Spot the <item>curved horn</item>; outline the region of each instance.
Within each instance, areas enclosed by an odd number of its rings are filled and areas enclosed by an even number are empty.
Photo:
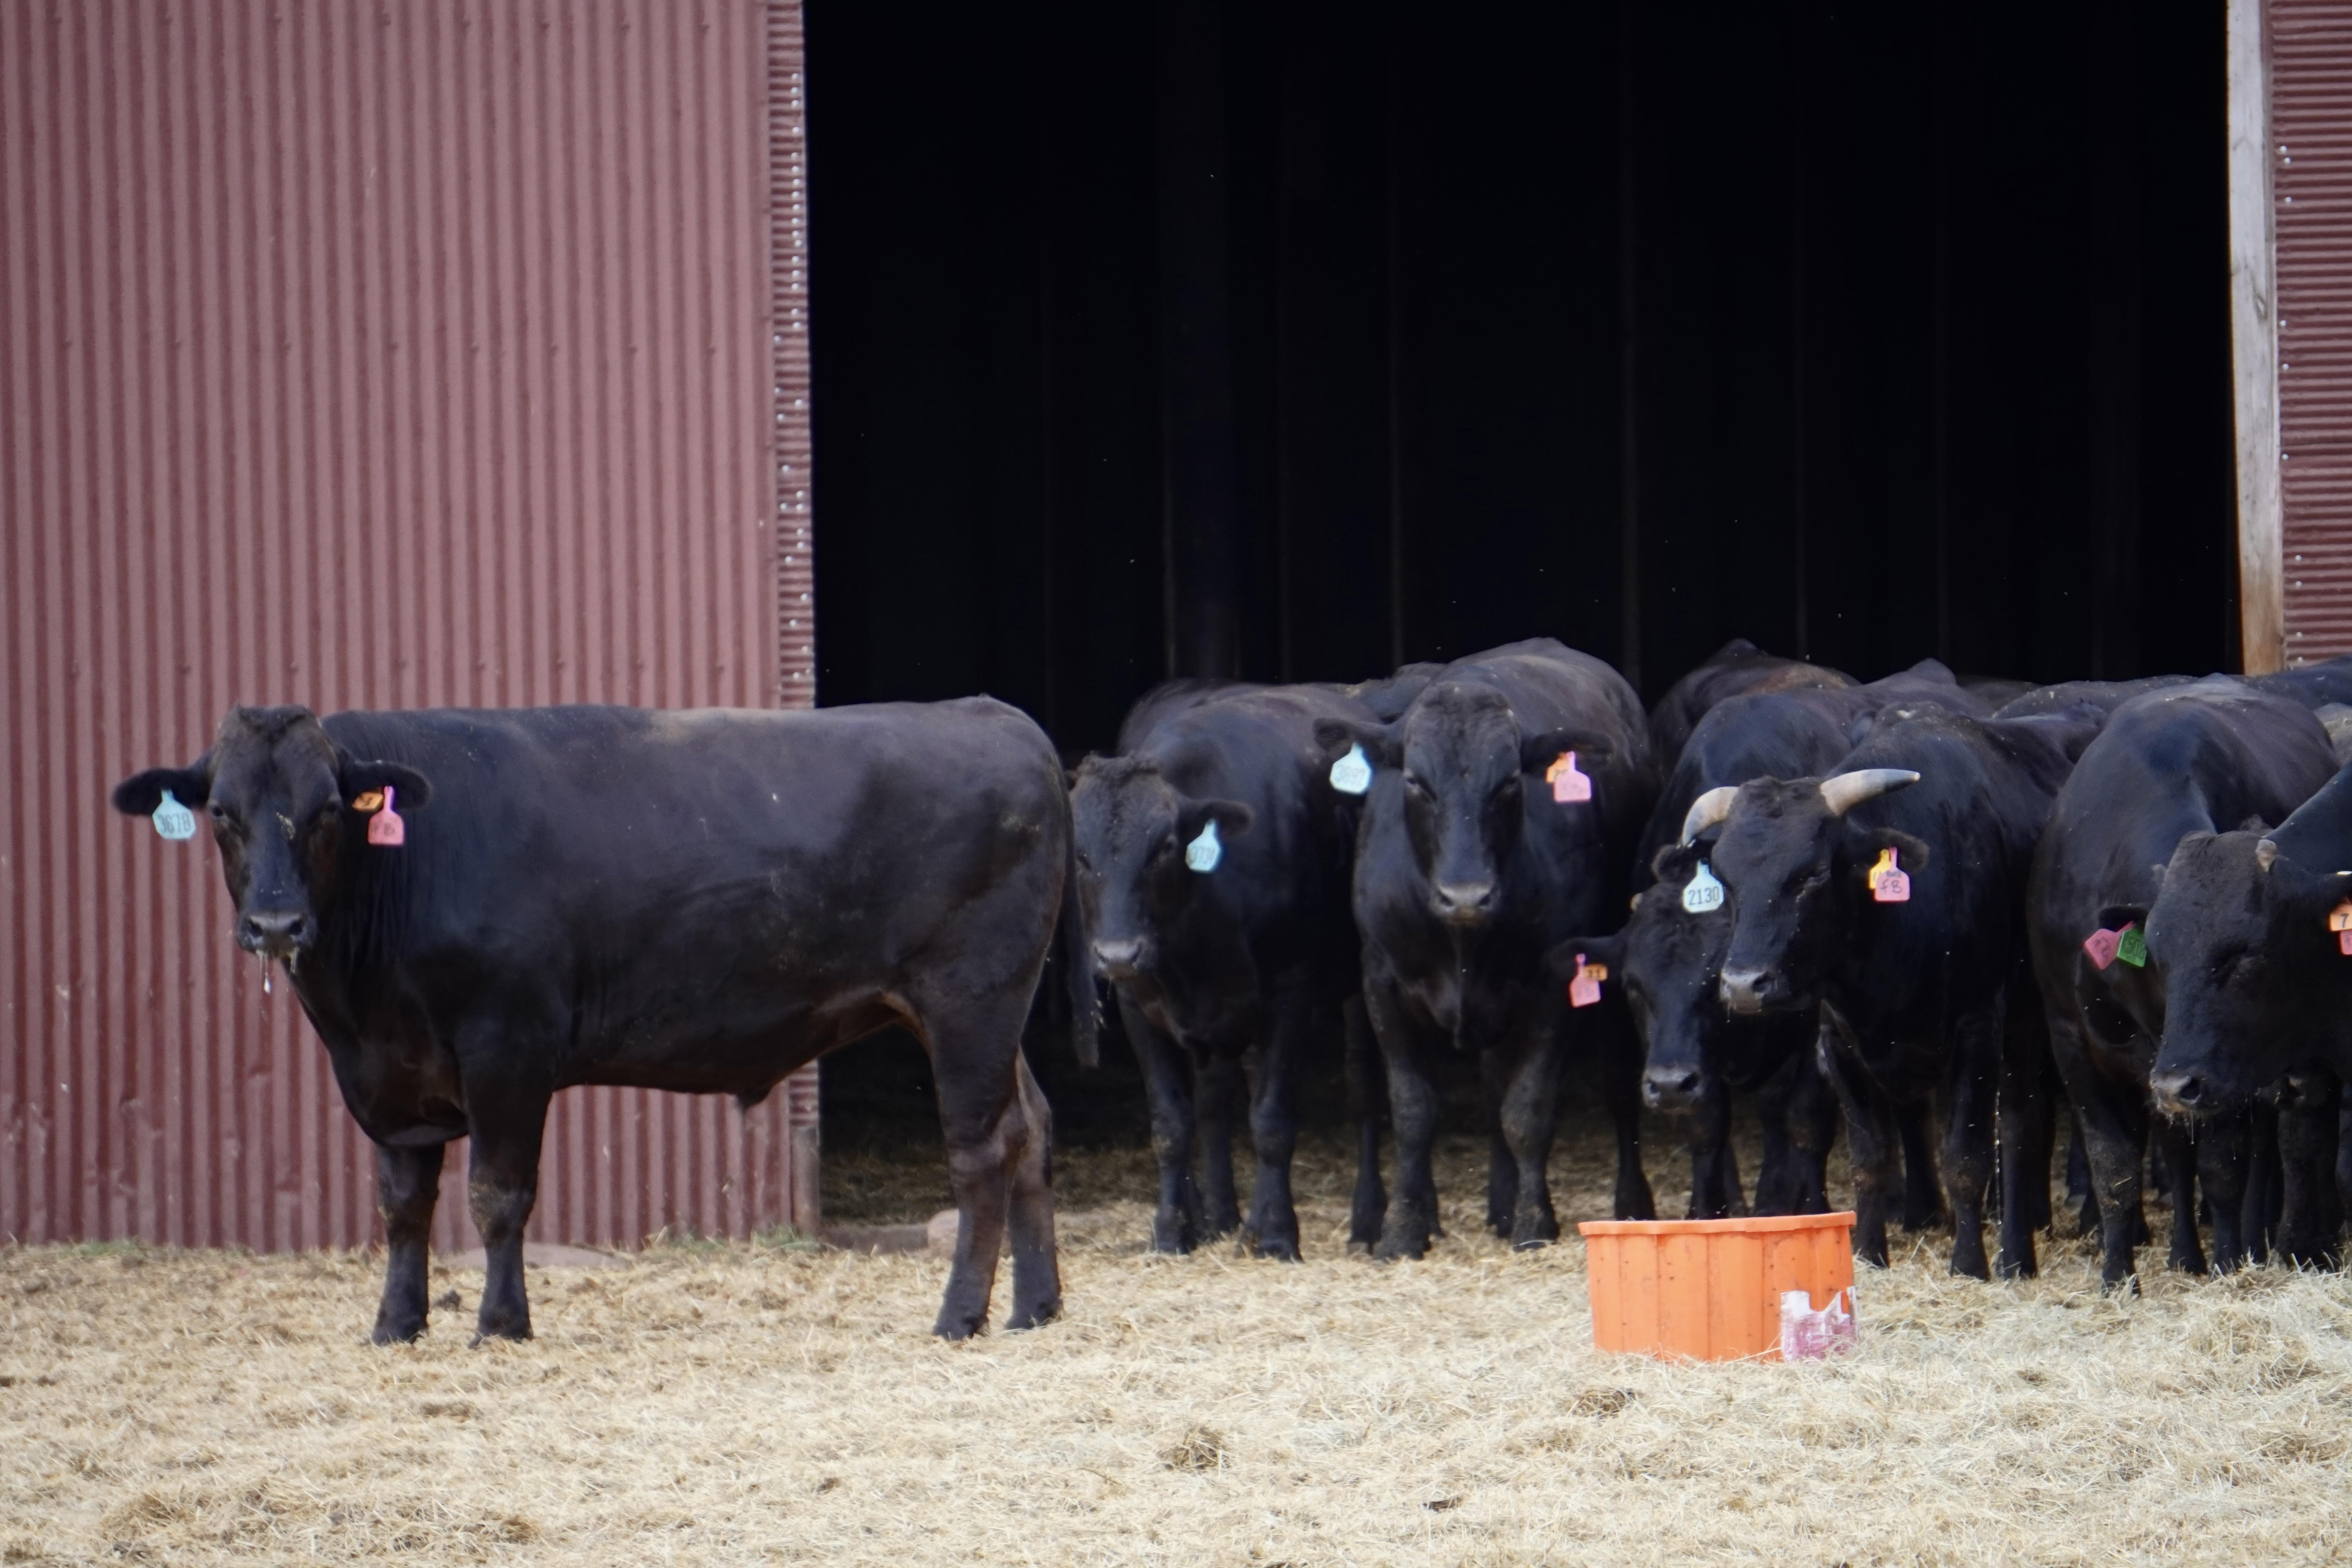
[[[1830,815],[1841,817],[1854,805],[1919,781],[1920,773],[1904,769],[1874,768],[1845,773],[1825,779],[1819,787]]]
[[[1693,803],[1686,815],[1682,832],[1681,842],[1685,845],[1692,843],[1699,834],[1721,824],[1727,819],[1738,794],[1737,786],[1717,786],[1703,793]]]
[[[2266,837],[2257,841],[2254,853],[2255,861],[2259,869],[2266,873],[2270,870],[2279,853],[2278,847],[2273,839]]]

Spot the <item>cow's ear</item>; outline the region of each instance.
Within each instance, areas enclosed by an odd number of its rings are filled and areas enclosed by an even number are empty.
[[[2148,912],[2146,907],[2134,904],[2116,904],[2103,907],[2097,917],[2099,928],[2119,931],[2126,925],[2138,924],[2145,930]]]
[[[339,761],[338,782],[344,801],[350,802],[369,792],[393,788],[394,809],[403,813],[429,805],[433,788],[426,775],[407,765],[387,761],[363,761],[345,756]]]
[[[1687,882],[1697,864],[1706,857],[1706,847],[1698,844],[1668,843],[1661,846],[1654,856],[1651,869],[1657,885],[1677,886]]]
[[[1622,972],[1624,942],[1622,933],[1601,937],[1579,937],[1561,942],[1548,952],[1544,959],[1545,972],[1553,979],[1562,982],[1572,980],[1578,972],[1578,958],[1580,953],[1586,962],[1606,965],[1612,976]]]
[[[1564,753],[1575,752],[1580,771],[1590,773],[1609,764],[1616,752],[1616,744],[1611,738],[1587,729],[1561,728],[1526,737],[1521,742],[1520,771],[1540,774]]]
[[[1180,804],[1178,814],[1178,835],[1180,842],[1188,844],[1201,833],[1207,823],[1213,820],[1217,824],[1221,837],[1229,838],[1247,832],[1254,822],[1254,811],[1246,804],[1231,800],[1185,797]]]
[[[1858,863],[1865,869],[1874,863],[1880,851],[1890,847],[1897,850],[1899,868],[1907,872],[1925,868],[1930,861],[1930,848],[1925,842],[1901,830],[1889,827],[1853,828],[1851,842]]]
[[[1327,718],[1318,721],[1315,729],[1315,742],[1328,763],[1336,762],[1347,754],[1351,745],[1360,746],[1375,769],[1394,770],[1402,765],[1402,738],[1400,726],[1340,718]]]
[[[180,805],[193,808],[203,805],[208,798],[211,781],[209,753],[186,768],[152,768],[141,772],[120,783],[111,793],[111,803],[118,812],[133,816],[152,816],[161,803],[163,794],[168,790]]]

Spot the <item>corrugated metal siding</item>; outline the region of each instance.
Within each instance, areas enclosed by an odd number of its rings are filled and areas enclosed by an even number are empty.
[[[331,709],[605,700],[669,706],[807,701],[806,674],[779,668],[779,588],[806,594],[807,510],[777,510],[777,455],[806,452],[805,353],[771,336],[772,261],[799,255],[801,229],[770,224],[771,141],[798,145],[797,103],[768,115],[772,73],[798,87],[798,5],[735,0],[283,5],[281,0],[83,0],[0,5],[0,1236],[287,1247],[352,1245],[375,1235],[372,1160],[288,991],[268,997],[232,946],[215,851],[166,842],[106,808],[108,786],[136,767],[194,757],[229,703],[294,701]],[[814,1121],[808,1079],[746,1118],[723,1100],[604,1090],[567,1092],[551,1117],[534,1236],[627,1244],[665,1225],[739,1234],[793,1215],[788,1105]],[[446,1183],[437,1240],[466,1245],[461,1144]]]
[[[2278,347],[2284,627],[2289,664],[2352,652],[2352,4],[2345,0],[2270,0],[2268,15]]]

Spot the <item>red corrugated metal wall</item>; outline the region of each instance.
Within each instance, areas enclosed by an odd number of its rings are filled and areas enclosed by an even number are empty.
[[[397,5],[235,0],[0,3],[0,1237],[112,1237],[270,1248],[355,1245],[375,1234],[371,1157],[291,997],[238,961],[210,844],[172,845],[106,808],[108,786],[135,767],[194,757],[229,703],[300,701],[320,709],[608,701],[668,706],[809,701],[806,374],[797,0],[404,0]],[[747,1118],[724,1100],[575,1089],[554,1110],[534,1236],[628,1244],[664,1226],[736,1234],[813,1214],[814,1188],[796,1194],[788,1106],[800,1111],[802,1165],[813,1174],[814,1086],[809,1078]],[[440,1244],[466,1244],[460,1144],[445,1184]]]
[[[2267,16],[2278,346],[2284,621],[2288,664],[2352,653],[2352,4],[2345,0],[2268,0]]]

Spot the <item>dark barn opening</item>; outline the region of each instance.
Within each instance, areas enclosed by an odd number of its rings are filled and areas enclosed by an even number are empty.
[[[923,11],[815,3],[808,8],[819,689],[825,703],[992,692],[1032,711],[1070,756],[1109,746],[1126,704],[1169,673],[1350,679],[1541,632],[1612,659],[1651,697],[1732,635],[1872,677],[1933,655],[1961,670],[2046,679],[2236,667],[2223,6],[2064,0],[2032,16],[1958,5],[1451,8],[1164,0],[1154,7],[1059,5]],[[919,1053],[903,1041],[827,1060],[827,1142],[900,1104],[929,1117]],[[1142,1125],[1123,1051],[1096,1089],[1040,1061],[1068,1134]]]

